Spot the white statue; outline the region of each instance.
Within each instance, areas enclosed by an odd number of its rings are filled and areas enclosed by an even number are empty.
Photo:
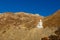
[[[41,18],[40,21],[37,26],[37,28],[43,28],[43,27],[42,23],[43,25]]]

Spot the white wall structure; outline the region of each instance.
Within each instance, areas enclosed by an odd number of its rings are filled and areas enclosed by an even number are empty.
[[[40,20],[37,25],[37,28],[43,28],[43,23],[41,19]]]

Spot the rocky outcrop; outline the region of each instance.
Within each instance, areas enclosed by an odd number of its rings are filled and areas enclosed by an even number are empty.
[[[0,40],[56,40],[54,39],[59,40],[60,40],[60,35],[59,37],[60,33],[59,35],[60,31],[59,33],[58,29],[60,26],[60,11],[57,11],[56,13],[52,15],[47,17],[43,17],[36,14],[30,14],[23,12],[13,13],[9,12],[1,14],[0,15]],[[43,24],[43,28],[37,28],[37,24],[40,22],[40,18],[41,19],[43,23],[41,24]]]
[[[6,13],[0,14],[0,30],[6,27],[6,28],[10,26],[17,26],[18,28],[18,25],[21,29],[21,27],[28,28],[32,28],[36,27],[36,26],[40,19],[42,19],[42,17],[37,15],[31,14],[27,14],[23,12],[12,14],[14,13],[10,13],[8,12]]]
[[[60,27],[60,10],[59,10],[53,14],[49,16],[44,18],[44,22],[43,23],[44,27],[58,27],[56,26]]]

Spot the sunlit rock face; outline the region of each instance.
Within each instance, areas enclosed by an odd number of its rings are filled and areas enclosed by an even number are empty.
[[[46,17],[42,20],[45,20],[43,22],[43,26],[45,27],[49,26],[50,27],[54,26],[52,27],[58,27],[56,26],[60,27],[60,10],[58,10],[58,11],[51,15]]]
[[[22,12],[19,12],[15,13],[9,12],[1,14],[0,15],[0,40],[40,40],[44,39],[44,40],[48,39],[47,40],[49,39],[47,37],[51,35],[56,35],[54,32],[57,30],[60,25],[60,11],[59,11],[54,14],[50,16],[46,17],[41,16],[38,14],[34,14]],[[56,28],[56,26],[57,26],[57,27]],[[41,38],[42,38],[42,39],[41,39]]]
[[[40,16],[35,14],[30,14],[22,12],[16,13],[7,12],[7,13],[0,14],[0,40],[23,40],[24,37],[24,40],[29,33],[30,36],[30,29],[32,33],[32,29],[37,28],[37,25],[41,23],[39,23],[41,18],[42,19],[44,18]]]
[[[42,17],[34,14],[30,14],[22,12],[14,13],[16,14],[9,12],[1,14],[0,15],[0,25],[1,29],[6,27],[9,26],[22,26],[24,28],[30,28],[28,29],[32,28],[35,28],[40,20],[40,19],[44,18]]]

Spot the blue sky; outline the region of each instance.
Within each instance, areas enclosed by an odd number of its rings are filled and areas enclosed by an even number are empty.
[[[55,12],[60,9],[60,0],[0,0],[0,13],[5,12],[22,12],[33,13],[33,14],[37,13],[41,15],[46,16],[53,14]]]

